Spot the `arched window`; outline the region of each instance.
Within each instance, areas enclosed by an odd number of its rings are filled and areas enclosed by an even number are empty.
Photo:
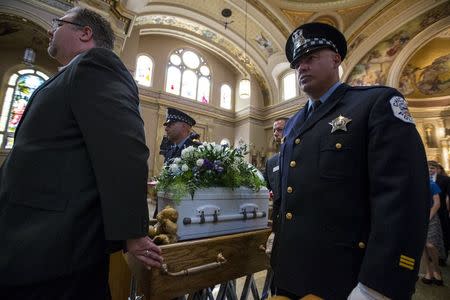
[[[211,86],[211,76],[209,67],[203,57],[190,50],[182,49],[177,49],[170,57],[167,70],[166,87],[166,92],[196,100],[203,103],[209,103]]]
[[[232,104],[231,100],[232,94],[231,88],[229,85],[225,84],[224,83],[221,87],[220,100],[220,107],[227,109],[231,109],[232,108]]]
[[[140,55],[137,59],[135,78],[138,83],[138,84],[149,87],[152,85],[153,73],[153,62],[151,58],[149,56],[145,55]]]
[[[298,88],[296,80],[296,76],[295,71],[294,71],[287,73],[282,79],[282,99],[284,100],[288,100],[298,96]]]
[[[0,141],[1,149],[11,149],[14,142],[14,133],[19,122],[28,103],[30,97],[35,90],[48,79],[47,75],[39,71],[32,69],[22,69],[10,76],[6,90],[0,121]]]

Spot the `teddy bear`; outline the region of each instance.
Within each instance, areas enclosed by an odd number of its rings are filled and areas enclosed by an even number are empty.
[[[149,228],[148,234],[152,239],[156,245],[164,245],[173,243],[177,242],[178,238],[177,234],[177,224],[178,214],[177,210],[170,206],[167,206],[159,212],[156,217],[157,221],[156,225],[150,225]]]

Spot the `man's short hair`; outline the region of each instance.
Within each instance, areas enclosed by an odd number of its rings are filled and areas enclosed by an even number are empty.
[[[274,122],[283,121],[286,123],[288,120],[288,118],[284,117],[280,117],[276,119],[275,118]]]
[[[68,13],[74,13],[74,17],[73,22],[80,24],[84,26],[88,26],[92,29],[93,35],[93,39],[97,47],[104,48],[112,50],[114,46],[114,42],[115,38],[113,31],[110,24],[107,20],[97,13],[93,11],[86,8],[79,7],[75,7],[66,12]]]

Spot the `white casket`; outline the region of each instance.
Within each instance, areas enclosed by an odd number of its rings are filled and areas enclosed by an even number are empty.
[[[181,199],[178,205],[170,199],[170,194],[162,192],[158,192],[158,207],[161,211],[165,206],[169,205],[175,208],[179,212],[179,217],[177,223],[179,240],[184,240],[215,236],[266,228],[268,223],[268,213],[269,191],[264,187],[257,192],[249,188],[242,187],[233,189],[231,188],[214,187],[212,188],[200,189],[196,191],[193,198],[189,195]]]

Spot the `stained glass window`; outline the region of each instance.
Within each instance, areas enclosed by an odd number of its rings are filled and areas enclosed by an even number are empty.
[[[0,144],[2,149],[11,149],[14,142],[14,133],[32,94],[36,89],[48,79],[48,76],[42,72],[31,69],[23,69],[11,75],[8,81],[8,86],[7,86],[0,119]]]
[[[148,56],[144,55],[140,55],[137,59],[136,70],[135,78],[138,83],[139,84],[145,86],[150,87],[152,83],[153,69],[153,63],[152,59]]]
[[[195,100],[204,103],[209,103],[211,86],[211,71],[205,59],[193,51],[184,49],[179,49],[170,54],[167,71],[166,86],[166,92]]]
[[[220,107],[227,109],[231,109],[231,88],[229,85],[225,84],[224,84],[221,86]]]
[[[282,95],[282,99],[284,100],[288,100],[293,98],[297,96],[298,94],[298,88],[297,86],[295,72],[290,72],[283,77],[282,82],[283,91]]]

